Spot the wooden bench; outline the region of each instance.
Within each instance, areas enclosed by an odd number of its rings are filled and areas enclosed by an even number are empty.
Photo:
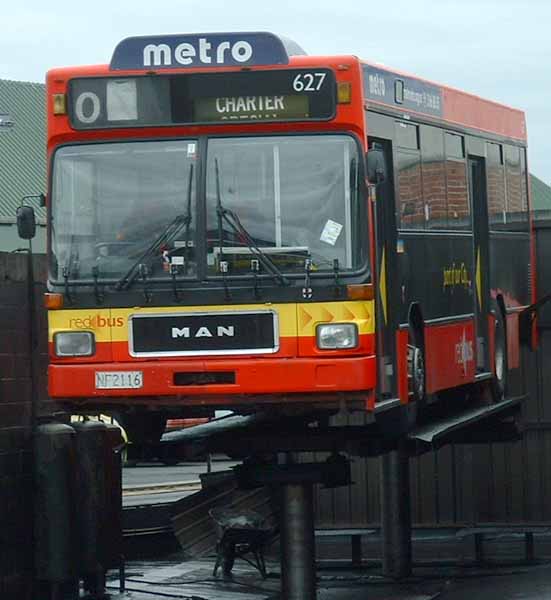
[[[360,566],[362,563],[363,557],[361,541],[362,536],[371,535],[377,533],[379,530],[374,528],[370,529],[350,528],[352,529],[319,529],[315,530],[315,537],[317,538],[350,536],[351,542],[351,558],[353,566]]]
[[[484,540],[488,537],[495,539],[508,537],[519,534],[524,536],[524,542],[525,558],[526,562],[531,563],[535,561],[534,536],[536,534],[551,533],[551,527],[538,525],[532,526],[528,525],[510,526],[498,526],[466,527],[456,531],[456,538],[463,539],[474,536],[475,563],[479,564],[484,564],[486,560],[484,549]]]
[[[530,563],[535,561],[534,535],[539,534],[551,533],[551,527],[539,525],[527,525],[511,526],[506,525],[502,526],[456,527],[412,528],[412,541],[463,540],[473,535],[474,540],[475,560],[476,564],[484,564],[485,560],[484,545],[484,540],[490,537],[494,539],[520,534],[524,535],[525,560]],[[346,529],[316,529],[315,538],[344,537],[351,537],[351,558],[353,567],[362,565],[363,556],[361,540],[363,536],[380,535],[380,528],[363,529],[359,528],[350,528]],[[463,552],[459,562],[465,564]]]

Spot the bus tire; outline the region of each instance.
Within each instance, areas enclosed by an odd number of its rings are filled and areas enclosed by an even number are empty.
[[[496,311],[495,327],[494,332],[494,387],[496,399],[499,401],[505,397],[507,389],[507,374],[508,370],[507,349],[507,341],[505,319],[502,310],[498,307]]]
[[[411,391],[417,407],[417,416],[419,416],[426,403],[426,375],[424,349],[421,340],[421,335],[416,331],[410,328],[410,332],[408,342],[408,364],[410,373]]]

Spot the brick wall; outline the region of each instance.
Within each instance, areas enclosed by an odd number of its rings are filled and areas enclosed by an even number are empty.
[[[32,526],[31,382],[29,327],[29,309],[27,279],[27,256],[23,254],[12,254],[0,253],[0,599],[5,600],[27,600],[30,596],[30,588],[32,561]],[[39,331],[36,351],[39,392],[41,398],[45,400],[46,368],[46,355],[45,318],[44,311],[38,310]],[[45,263],[44,256],[37,256],[34,262],[37,281],[36,288],[37,307],[41,307]],[[49,412],[48,403],[41,403],[40,412]]]

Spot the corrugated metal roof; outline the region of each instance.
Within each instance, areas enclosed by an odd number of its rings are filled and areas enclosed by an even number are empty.
[[[8,114],[13,125],[9,127],[0,127],[0,217],[14,217],[23,196],[46,191],[46,127],[45,104],[45,84],[0,79],[0,114]]]
[[[543,182],[541,179],[532,174],[531,177],[532,206],[534,211],[551,211],[551,187]]]

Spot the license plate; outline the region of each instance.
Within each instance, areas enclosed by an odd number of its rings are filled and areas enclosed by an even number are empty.
[[[143,387],[143,371],[112,371],[106,372],[102,371],[95,373],[95,385],[96,389],[134,389]]]

